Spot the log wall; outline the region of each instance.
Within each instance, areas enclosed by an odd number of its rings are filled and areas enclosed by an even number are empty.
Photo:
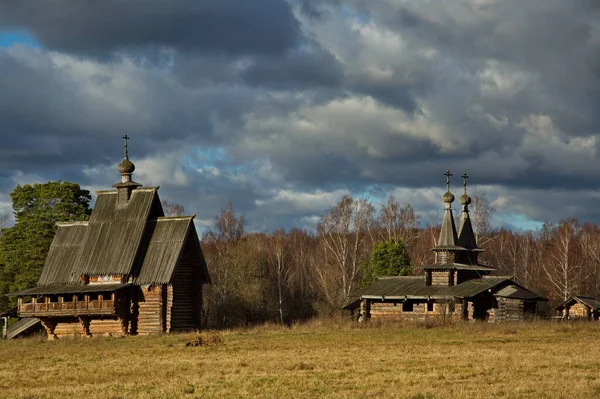
[[[569,318],[573,319],[578,318],[590,318],[590,315],[588,307],[578,302],[577,302],[571,306],[568,313],[569,314]]]
[[[491,309],[487,312],[492,316],[487,321],[495,322],[514,321],[518,321],[526,319],[524,309],[524,301],[522,300],[505,298],[497,298],[498,307]]]
[[[137,316],[132,316],[137,318],[136,329],[133,333],[142,334],[146,334],[159,333],[163,331],[162,326],[163,315],[162,286],[158,285],[151,285],[148,287],[143,287],[138,291],[137,302]]]
[[[115,336],[121,335],[122,331],[120,319],[114,318],[112,319],[95,320],[95,319],[90,320],[89,332],[94,336],[114,335]],[[54,332],[59,337],[75,337],[84,335],[81,323],[77,320],[72,320],[74,321],[62,322],[57,323]]]
[[[449,303],[442,303],[430,302],[433,306],[433,310],[428,310],[428,302],[415,302],[412,307],[412,311],[403,311],[403,302],[370,302],[370,318],[373,320],[399,320],[416,321],[439,320],[444,320],[448,319],[455,320],[461,320],[462,305],[458,304],[454,304],[454,310]]]
[[[454,271],[431,271],[431,285],[451,286],[454,285]]]

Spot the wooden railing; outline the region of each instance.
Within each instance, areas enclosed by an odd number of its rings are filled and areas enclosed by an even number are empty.
[[[89,301],[59,302],[27,303],[22,303],[19,307],[19,311],[22,316],[34,316],[55,315],[60,316],[97,315],[114,315],[116,312],[116,301],[110,300],[91,300]]]

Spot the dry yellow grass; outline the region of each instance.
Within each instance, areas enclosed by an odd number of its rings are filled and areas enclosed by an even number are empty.
[[[600,336],[600,323],[577,323],[465,324],[433,328],[386,325],[363,326],[319,321],[290,328],[268,326],[246,330],[222,332],[225,344],[208,347],[185,347],[194,334],[119,338],[67,339],[50,342],[38,338],[0,342],[0,398],[330,398],[585,398],[600,397],[600,359],[597,343]]]

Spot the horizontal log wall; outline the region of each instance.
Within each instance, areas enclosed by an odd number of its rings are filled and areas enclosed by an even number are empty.
[[[452,307],[445,303],[433,303],[433,311],[427,311],[427,302],[413,303],[413,311],[403,311],[403,304],[400,302],[370,302],[370,318],[373,320],[405,320],[420,321],[445,319],[460,320],[462,309],[462,305],[458,304],[454,304],[454,311],[452,312]]]
[[[120,319],[108,319],[96,320],[92,319],[90,322],[89,332],[94,336],[111,335],[121,335],[122,331]],[[74,321],[70,322],[58,322],[54,333],[59,337],[64,337],[83,336],[83,330],[80,321]]]
[[[572,318],[589,318],[589,315],[590,316],[588,307],[578,302],[574,304],[569,308],[569,317]]]
[[[138,334],[146,334],[159,333],[163,331],[162,326],[162,294],[160,285],[152,285],[146,288],[141,288],[141,298],[138,298],[137,331]]]
[[[453,285],[453,280],[454,273],[451,271],[432,271],[431,276],[431,285],[435,285],[448,286]]]
[[[504,298],[497,298],[498,306],[497,308],[493,309],[493,319],[489,319],[487,320],[497,322],[525,320],[524,304],[523,300]],[[488,315],[492,312],[488,311]]]

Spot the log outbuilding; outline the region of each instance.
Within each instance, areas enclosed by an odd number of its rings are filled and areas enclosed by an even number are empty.
[[[585,296],[572,296],[556,308],[556,309],[561,315],[563,319],[600,320],[600,301],[596,298]]]
[[[198,329],[201,325],[202,285],[211,282],[193,220],[195,216],[165,217],[158,193],[158,187],[144,187],[130,179],[135,167],[128,157],[127,139],[125,135],[125,157],[118,167],[122,179],[112,190],[97,191],[97,200],[88,222],[59,223],[37,287],[9,294],[18,297],[18,317],[40,319],[50,338],[70,335],[145,334]]]

